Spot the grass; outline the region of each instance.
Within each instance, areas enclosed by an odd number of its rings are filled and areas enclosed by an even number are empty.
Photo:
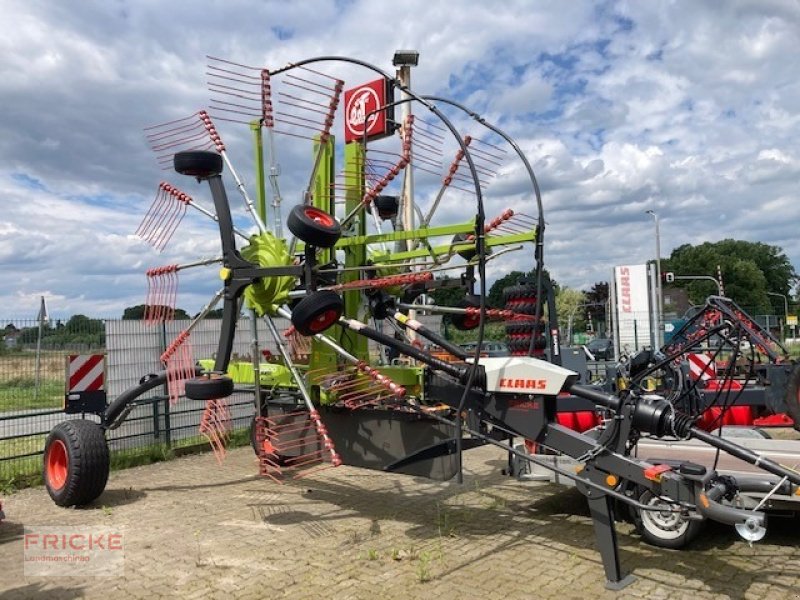
[[[58,408],[62,407],[65,387],[65,354],[61,352],[57,353],[42,352],[39,363],[39,391],[36,390],[37,369],[35,353],[34,352],[0,355],[0,411]]]
[[[35,378],[30,376],[18,376],[0,381],[0,413],[8,411],[22,410],[62,408],[64,398],[64,381],[46,379],[41,380],[38,392],[36,389]]]

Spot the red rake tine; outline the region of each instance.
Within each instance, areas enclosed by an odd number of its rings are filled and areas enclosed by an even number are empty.
[[[150,243],[151,228],[152,224],[156,222],[157,216],[161,214],[162,207],[168,200],[166,191],[160,185],[157,191],[156,196],[151,204],[149,209],[143,218],[135,233],[135,235]]]

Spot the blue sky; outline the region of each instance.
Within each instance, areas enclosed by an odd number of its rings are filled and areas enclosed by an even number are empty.
[[[132,235],[153,199],[159,180],[176,178],[158,170],[142,128],[207,107],[206,54],[271,69],[320,54],[353,56],[390,71],[394,50],[412,48],[421,53],[413,73],[413,87],[419,93],[453,97],[512,134],[536,170],[542,189],[547,223],[546,265],[560,283],[582,289],[609,278],[613,265],[645,262],[654,255],[653,209],[660,215],[663,256],[682,244],[736,238],[779,245],[800,269],[800,204],[795,200],[800,166],[796,140],[800,137],[800,84],[793,56],[800,45],[800,7],[795,1],[665,2],[367,2],[270,2],[241,0],[218,3],[136,1],[63,3],[12,1],[4,3],[4,19],[13,25],[0,40],[0,186],[4,209],[0,217],[0,318],[34,318],[43,294],[53,315],[120,316],[124,307],[144,302],[147,267],[214,256],[219,251],[215,228],[200,215],[188,215],[171,245],[160,255]],[[508,158],[486,190],[487,215],[498,214],[507,206],[530,206],[530,194],[520,164]],[[306,147],[278,139],[286,213],[301,194],[310,156]],[[195,313],[219,285],[213,269],[182,273],[179,306]],[[217,123],[240,171],[252,182],[246,130]],[[469,199],[452,194],[437,215],[441,222],[464,220]],[[511,268],[530,269],[530,257],[518,251],[489,266],[491,279]],[[356,69],[332,65],[329,70],[352,86],[372,77]],[[419,204],[429,203],[436,186],[420,175]],[[486,136],[461,116],[451,116],[463,132]],[[203,199],[202,190],[189,183],[190,192]],[[236,205],[242,228],[249,225]]]

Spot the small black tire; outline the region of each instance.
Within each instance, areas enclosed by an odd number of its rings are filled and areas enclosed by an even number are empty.
[[[397,216],[399,208],[399,199],[397,196],[389,195],[377,195],[368,207],[371,213],[373,206],[381,220],[388,220]]]
[[[478,327],[480,323],[480,318],[479,314],[452,314],[450,317],[451,322],[456,329],[462,331],[467,331],[472,330]],[[480,303],[478,299],[469,296],[459,301],[457,308],[480,308]]]
[[[788,378],[785,400],[787,407],[787,412],[793,420],[793,428],[800,431],[800,363],[793,366],[794,367]]]
[[[661,511],[645,511],[632,509],[632,514],[635,526],[644,541],[653,546],[670,549],[681,549],[695,539],[704,525],[704,520],[690,519],[677,512]],[[667,508],[675,508],[669,504],[655,496],[648,490],[644,490],[639,497],[639,503],[654,506],[663,506]]]
[[[100,496],[104,490],[108,479],[110,467],[110,455],[103,429],[95,422],[83,420],[68,420],[55,426],[46,439],[43,458],[43,466],[44,482],[49,495],[57,505],[65,507],[86,505]]]
[[[300,334],[306,336],[312,336],[327,329],[336,323],[343,313],[344,307],[341,297],[331,290],[324,290],[313,293],[303,298],[295,307],[292,312],[291,319],[293,325]]]
[[[333,247],[341,235],[341,227],[332,215],[327,212],[312,206],[302,205],[296,205],[291,209],[287,222],[287,227],[296,237],[307,244],[322,248]]]
[[[181,174],[195,177],[199,179],[207,179],[221,173],[223,168],[223,161],[221,155],[208,151],[185,151],[176,153],[173,159],[173,163],[175,171]]]
[[[469,262],[476,254],[476,248],[471,248],[469,249],[459,250],[457,253],[460,257]],[[460,233],[454,236],[452,240],[453,245],[461,244],[469,241],[466,234]]]
[[[199,401],[204,401],[225,398],[231,395],[234,391],[234,382],[230,377],[223,375],[215,375],[211,376],[203,376],[186,380],[185,385],[185,394],[188,399]]]

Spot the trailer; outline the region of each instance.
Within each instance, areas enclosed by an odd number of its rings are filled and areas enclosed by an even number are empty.
[[[793,492],[785,478],[766,474],[752,464],[692,439],[661,438],[643,437],[630,448],[631,455],[652,463],[674,465],[689,462],[714,470],[722,476],[735,478],[739,485],[737,493],[723,499],[724,504],[748,509],[769,511],[772,515],[796,514],[800,509],[800,496]],[[667,511],[643,511],[621,506],[621,516],[629,516],[643,540],[655,546],[676,549],[684,548],[699,534],[705,521],[702,515],[690,515]],[[770,459],[777,463],[794,467],[800,464],[800,436],[793,429],[767,430],[756,427],[732,425],[720,428],[711,434],[731,441],[753,453]],[[520,453],[509,457],[509,473],[522,481],[548,482],[573,487],[574,480],[561,476],[557,470],[578,471],[585,465],[574,458],[560,453],[543,452],[534,444],[519,444],[514,448]],[[626,495],[652,507],[666,507],[668,503],[630,482],[622,482],[618,488]],[[750,541],[760,540],[766,530],[748,531],[737,526],[737,532]],[[588,431],[587,435],[598,437],[603,433],[601,427]],[[536,462],[523,457],[524,453],[536,457]]]

